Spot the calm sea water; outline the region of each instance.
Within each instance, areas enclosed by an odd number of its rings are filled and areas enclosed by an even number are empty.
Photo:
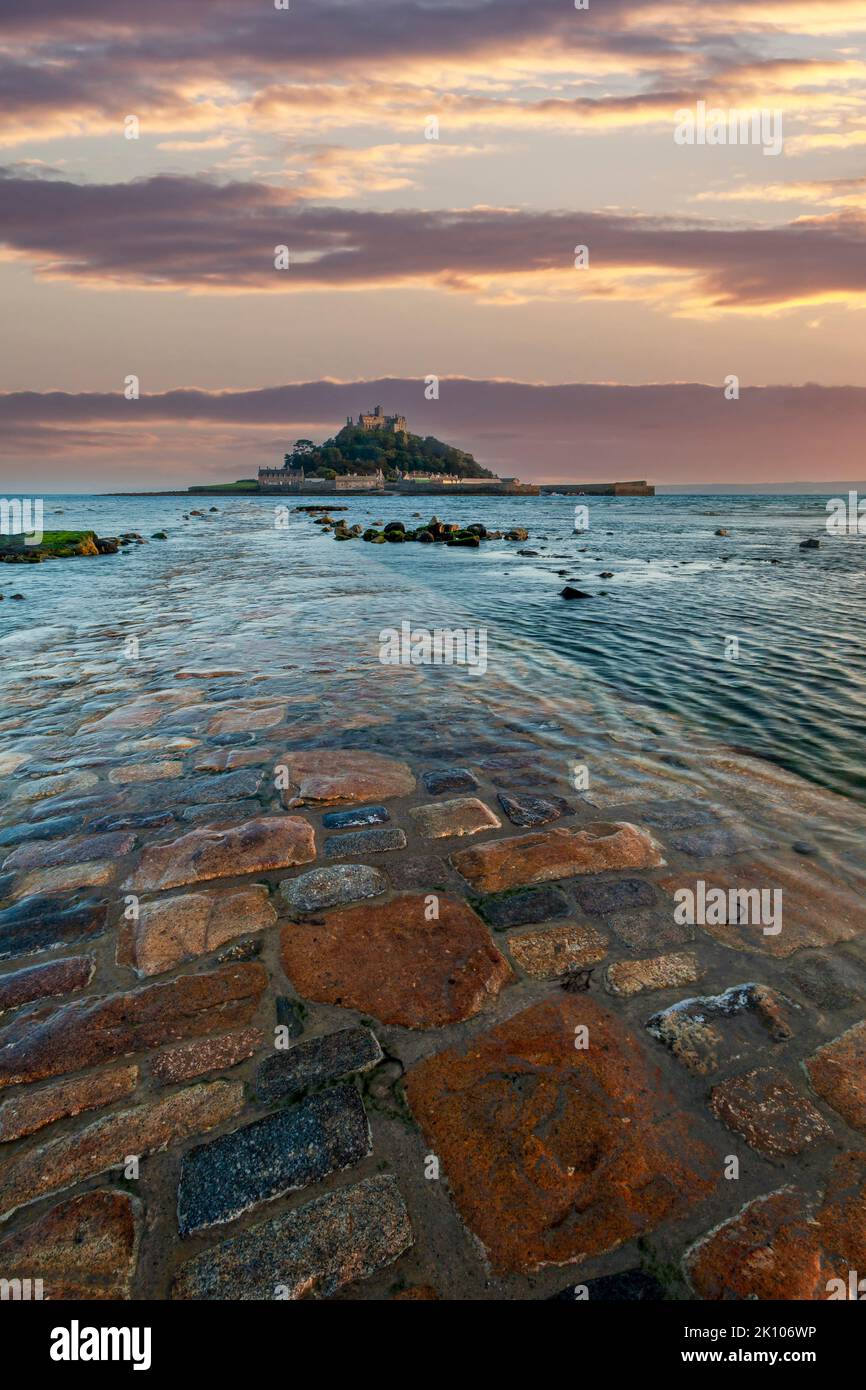
[[[485,542],[477,552],[436,546],[340,543],[295,512],[284,530],[275,526],[276,498],[70,497],[46,498],[46,528],[92,527],[100,535],[167,530],[170,540],[133,547],[121,556],[0,569],[0,683],[20,680],[30,658],[35,711],[40,710],[40,681],[97,662],[131,666],[122,646],[131,634],[139,638],[140,664],[151,683],[185,665],[235,666],[266,693],[280,690],[296,698],[300,720],[326,711],[352,727],[353,714],[364,706],[411,741],[414,729],[443,739],[469,709],[487,706],[507,725],[555,741],[577,756],[663,732],[666,747],[694,748],[702,738],[750,750],[821,785],[866,802],[862,742],[866,704],[866,651],[862,631],[866,585],[866,537],[826,535],[825,498],[796,496],[591,499],[589,532],[574,533],[575,498],[337,499],[348,522],[399,519],[418,525],[413,513],[498,529],[524,524],[531,535],[526,543]],[[396,670],[379,663],[379,631],[407,620],[415,627],[485,627],[489,669],[483,677],[455,668]],[[594,595],[591,601],[566,602],[557,595],[567,580]],[[799,541],[818,535],[821,549],[801,552]],[[207,519],[183,518],[192,506],[206,510]],[[730,638],[739,641],[739,659],[730,661]]]

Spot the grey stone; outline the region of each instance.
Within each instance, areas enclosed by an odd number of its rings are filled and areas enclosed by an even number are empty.
[[[645,1025],[650,1034],[669,1049],[683,1066],[697,1075],[708,1075],[758,1050],[765,1051],[768,1037],[775,1043],[781,1043],[792,1036],[791,1018],[794,1005],[784,996],[763,984],[750,982],[728,988],[722,994],[683,999],[650,1017]]]
[[[742,830],[721,825],[716,825],[672,835],[667,840],[671,848],[693,857],[724,857],[738,853],[750,846],[750,840]]]
[[[268,1104],[284,1099],[308,1088],[355,1073],[366,1071],[382,1060],[382,1050],[374,1034],[365,1027],[354,1027],[306,1040],[289,1049],[276,1051],[260,1064],[256,1078],[256,1093],[259,1101]]]
[[[373,805],[366,807],[350,808],[346,810],[325,813],[322,817],[323,828],[330,829],[347,829],[369,825],[381,824],[390,821],[390,814],[387,808],[381,805]]]
[[[459,768],[433,770],[423,773],[422,777],[426,790],[431,794],[438,794],[451,791],[472,790],[478,789],[479,783],[469,770]]]
[[[169,823],[174,819],[171,810],[152,813],[133,814],[117,817],[107,817],[100,821],[88,823],[88,830],[94,832],[109,832],[127,829],[144,828],[157,828]]]
[[[623,944],[640,953],[659,951],[693,941],[697,934],[694,926],[676,923],[672,916],[645,909],[639,909],[621,914],[612,914],[606,920],[606,924]]]
[[[119,799],[108,795],[104,789],[100,792],[81,797],[71,797],[65,794],[48,797],[28,808],[28,818],[34,822],[41,822],[55,817],[72,818],[81,823],[87,811],[103,809],[106,805],[115,802]]]
[[[535,924],[567,915],[570,910],[570,904],[564,892],[556,886],[544,886],[516,892],[490,895],[473,904],[484,920],[496,930],[501,931],[512,927]]]
[[[294,879],[281,881],[280,891],[287,903],[297,912],[312,912],[378,895],[386,891],[388,887],[388,881],[381,872],[370,866],[352,864],[312,870]]]
[[[606,1301],[663,1301],[667,1296],[665,1288],[651,1275],[640,1269],[631,1270],[587,1280],[582,1284],[572,1285],[552,1297],[551,1301],[587,1301],[591,1302]]]
[[[245,768],[235,771],[194,778],[183,782],[171,780],[164,783],[147,784],[147,800],[159,798],[163,805],[167,800],[175,805],[190,805],[197,806],[208,803],[219,803],[256,796],[265,775],[261,769]],[[154,788],[162,789],[154,795]]]
[[[513,824],[524,827],[535,827],[574,813],[573,809],[567,801],[560,797],[544,797],[522,793],[514,793],[498,792],[498,799],[505,813]]]
[[[182,812],[182,819],[187,822],[221,823],[229,819],[236,821],[256,819],[262,815],[262,809],[259,802],[250,800],[240,800],[221,803],[214,803],[190,807]]]
[[[248,1301],[311,1296],[330,1297],[347,1284],[366,1277],[389,1265],[414,1243],[406,1206],[392,1175],[380,1175],[318,1198],[301,1207],[254,1226],[195,1257],[178,1269],[172,1291],[173,1299]]]
[[[303,1029],[304,1007],[300,1001],[291,999],[287,996],[278,996],[275,1001],[277,1023],[281,1026],[286,1028],[290,1037],[295,1038],[301,1036]]]
[[[0,960],[26,954],[41,954],[56,947],[89,940],[104,934],[107,927],[107,904],[94,898],[76,902],[44,895],[33,895],[0,912]]]
[[[356,854],[379,853],[405,849],[407,844],[405,832],[398,828],[380,829],[360,830],[331,838],[326,841],[325,850],[325,858],[337,858]]]
[[[810,1002],[819,1008],[833,1010],[846,1008],[862,1000],[863,992],[852,982],[847,979],[840,962],[822,957],[807,957],[798,961],[787,971],[787,978],[793,982]]]
[[[14,846],[24,842],[71,835],[77,830],[80,824],[80,816],[64,816],[51,818],[37,823],[29,822],[15,824],[0,830],[0,847]]]
[[[178,1224],[182,1236],[231,1220],[258,1205],[318,1181],[335,1172],[356,1164],[371,1152],[370,1130],[361,1098],[354,1085],[346,1084],[313,1095],[297,1104],[191,1150],[183,1157],[178,1194]]]
[[[574,884],[574,892],[579,905],[584,912],[593,915],[603,915],[614,911],[653,906],[657,900],[657,892],[653,885],[647,881],[635,878],[609,880],[588,878]]]
[[[665,829],[687,829],[695,826],[712,824],[716,818],[713,812],[700,804],[684,799],[671,799],[622,804],[622,818],[636,824],[643,822]]]

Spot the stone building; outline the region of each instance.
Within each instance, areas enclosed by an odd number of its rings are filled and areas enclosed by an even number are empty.
[[[395,434],[408,432],[406,417],[400,415],[386,416],[381,405],[377,405],[372,413],[363,413],[358,416],[357,426],[367,431],[381,430]],[[346,423],[350,427],[356,427],[353,418],[349,416]]]
[[[258,481],[261,491],[272,492],[321,494],[352,491],[377,492],[384,490],[384,475],[380,469],[372,474],[350,474],[338,475],[332,479],[324,479],[313,476],[307,477],[303,469],[291,470],[284,467],[276,469],[259,469]]]

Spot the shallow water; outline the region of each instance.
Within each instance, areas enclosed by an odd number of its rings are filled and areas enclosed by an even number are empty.
[[[590,500],[590,530],[574,533],[575,498],[336,499],[349,523],[439,514],[443,520],[529,527],[527,543],[485,542],[477,551],[432,546],[337,543],[301,513],[291,513],[286,529],[275,527],[276,498],[48,498],[45,503],[45,529],[91,527],[101,535],[166,529],[170,540],[131,547],[125,555],[0,568],[0,691],[28,721],[8,730],[5,747],[27,737],[42,746],[69,724],[73,710],[115,688],[152,687],[184,666],[238,668],[238,693],[289,696],[297,708],[297,729],[315,743],[340,742],[460,753],[471,748],[490,757],[532,747],[560,775],[575,762],[584,762],[599,780],[656,780],[661,765],[700,779],[702,750],[721,743],[750,751],[826,788],[866,802],[866,778],[860,748],[866,690],[866,657],[861,629],[866,580],[866,537],[826,535],[823,497],[674,497]],[[414,627],[487,628],[488,668],[482,676],[454,666],[383,667],[379,633],[405,621]],[[595,595],[591,601],[565,602],[557,594],[568,580]],[[739,660],[725,660],[727,638],[739,638]],[[802,552],[798,542],[819,535],[821,549]],[[207,511],[206,519],[182,519],[191,506]],[[138,637],[139,657],[128,656],[128,638]]]

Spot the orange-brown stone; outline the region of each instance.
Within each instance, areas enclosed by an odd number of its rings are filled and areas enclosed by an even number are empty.
[[[415,777],[406,763],[377,753],[346,749],[331,750],[317,749],[303,753],[288,753],[278,766],[286,769],[288,783],[283,792],[284,802],[289,808],[309,803],[358,802],[409,795],[415,788]]]
[[[691,1250],[686,1259],[692,1285],[702,1298],[714,1300],[730,1299],[801,1300],[814,1298],[819,1285],[822,1263],[808,1201],[804,1193],[796,1189],[785,1189],[749,1203],[740,1213]]]
[[[111,770],[109,780],[112,784],[127,785],[140,784],[173,779],[181,776],[183,772],[183,763],[177,760],[164,760],[151,763],[141,763],[125,765]]]
[[[852,1273],[866,1269],[866,1153],[850,1151],[833,1162],[822,1203],[814,1205],[803,1191],[791,1186],[752,1201],[733,1218],[696,1244],[686,1255],[686,1265],[695,1290],[704,1299],[817,1300],[848,1297]]]
[[[14,869],[43,869],[103,861],[124,856],[134,847],[136,837],[133,833],[116,832],[100,834],[88,837],[71,837],[26,843],[16,849],[3,860],[2,867],[3,871]]]
[[[788,866],[777,860],[762,862],[758,858],[748,863],[731,863],[724,868],[699,873],[667,875],[658,885],[673,896],[680,888],[696,892],[699,879],[706,885],[706,892],[721,888],[729,896],[732,889],[740,894],[763,890],[781,892],[781,930],[764,931],[764,925],[747,922],[745,907],[737,913],[738,920],[728,911],[731,921],[698,923],[701,929],[726,946],[782,959],[804,948],[825,947],[853,939],[866,931],[866,908],[864,904],[864,888],[855,889],[809,860],[805,865]]]
[[[838,1038],[822,1047],[805,1062],[811,1082],[818,1094],[854,1128],[866,1130],[866,1022],[861,1022],[849,1029]]]
[[[209,828],[194,831],[166,844],[152,845],[144,851],[139,866],[126,885],[132,891],[155,891],[218,878],[260,872],[308,863],[315,859],[315,840],[312,826],[301,817],[271,816],[249,821],[239,826],[220,830]]]
[[[598,931],[590,925],[565,924],[519,934],[510,935],[507,946],[512,959],[531,977],[541,979],[554,979],[571,970],[598,964],[607,955],[607,943]]]
[[[138,1082],[138,1067],[134,1065],[99,1073],[94,1073],[33,1091],[19,1092],[0,1106],[0,1143],[9,1142],[36,1131],[58,1120],[109,1104],[132,1093]]]
[[[308,998],[360,1010],[388,1023],[415,1028],[440,1027],[472,1016],[497,994],[511,976],[510,968],[494,945],[486,927],[464,902],[439,895],[437,919],[427,920],[428,897],[408,893],[382,905],[362,904],[326,913],[316,921],[286,925],[281,934],[282,965],[298,992]]]
[[[464,1047],[451,1049],[418,1063],[407,1075],[407,1099],[438,1157],[463,1219],[486,1248],[497,1272],[529,1271],[547,1264],[567,1264],[606,1252],[682,1214],[713,1190],[719,1166],[711,1151],[692,1134],[692,1126],[661,1085],[659,1069],[649,1064],[637,1039],[618,1019],[587,996],[564,995],[535,1005],[493,1029],[474,1036]]]
[[[97,963],[93,956],[77,956],[55,960],[42,964],[30,966],[0,977],[0,1013],[43,999],[70,994],[87,986],[93,977]]]
[[[501,822],[485,803],[474,797],[461,797],[444,801],[434,802],[411,809],[410,815],[418,831],[424,838],[432,839],[467,836],[501,827]]]
[[[5,1219],[21,1206],[39,1199],[47,1193],[77,1184],[90,1177],[116,1167],[120,1168],[128,1155],[144,1156],[206,1131],[238,1114],[244,1105],[243,1084],[239,1081],[217,1081],[191,1087],[160,1100],[101,1118],[85,1128],[26,1151],[7,1164],[0,1182],[0,1219]]]
[[[117,876],[117,864],[112,861],[88,861],[79,864],[55,866],[33,870],[16,880],[11,897],[16,898],[38,895],[111,884]]]
[[[619,961],[609,966],[605,973],[605,984],[609,993],[622,997],[630,997],[639,993],[683,986],[697,982],[703,973],[696,956],[691,952],[676,952],[648,959]]]
[[[85,1301],[129,1299],[142,1226],[142,1205],[139,1199],[121,1191],[102,1189],[60,1203],[21,1231],[0,1240],[0,1267],[4,1278],[42,1280],[42,1298],[52,1301],[87,1300]]]
[[[208,726],[208,732],[213,735],[221,735],[231,733],[257,731],[271,729],[283,722],[286,716],[286,705],[282,706],[256,709],[236,708],[217,715]]]
[[[815,1140],[829,1138],[831,1131],[824,1118],[811,1102],[795,1088],[785,1075],[772,1068],[761,1068],[732,1078],[712,1088],[710,1106],[714,1114],[734,1132],[742,1135],[751,1146],[768,1157],[799,1153]]]
[[[451,858],[452,865],[478,892],[491,893],[523,885],[582,874],[593,874],[611,870],[655,867],[663,863],[659,848],[646,832],[630,824],[623,823],[595,823],[578,830],[559,828],[491,842],[456,852]]]
[[[265,1036],[261,1029],[252,1027],[227,1034],[205,1038],[167,1049],[156,1055],[151,1064],[151,1073],[162,1086],[229,1069],[250,1057],[264,1045]]]
[[[226,942],[240,935],[264,929],[276,923],[276,913],[270,904],[267,889],[263,884],[224,891],[191,893],[171,896],[141,905],[137,922],[125,924],[118,949],[118,963],[132,965],[139,975],[150,976],[170,970],[177,964],[215,950]]]
[[[214,1033],[250,1022],[268,980],[266,969],[258,963],[242,963],[110,996],[71,1002],[42,1018],[20,1017],[0,1034],[0,1088],[78,1070],[118,1056],[146,1050],[166,1042]]]

